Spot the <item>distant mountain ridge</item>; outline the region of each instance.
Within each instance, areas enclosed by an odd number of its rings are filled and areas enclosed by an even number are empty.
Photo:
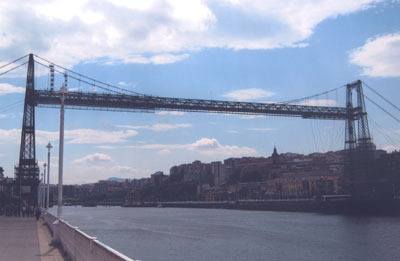
[[[126,178],[111,177],[106,180],[108,181],[112,181],[121,182],[125,182],[125,180],[127,180]],[[129,181],[133,180],[132,179],[128,179],[128,180]]]

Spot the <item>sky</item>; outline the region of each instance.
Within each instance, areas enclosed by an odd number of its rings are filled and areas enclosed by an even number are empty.
[[[368,0],[290,0],[286,1],[272,0],[86,0],[80,1],[60,0],[0,1],[0,66],[29,53],[33,53],[71,70],[101,81],[142,94],[167,97],[260,102],[281,102],[309,96],[331,90],[360,79],[400,108],[400,1]],[[164,171],[167,175],[172,166],[200,160],[204,162],[221,161],[227,158],[247,156],[269,157],[275,145],[280,153],[291,152],[304,154],[344,149],[344,122],[268,116],[254,116],[160,111],[153,113],[137,113],[82,110],[65,110],[64,184],[82,184],[112,177],[129,178],[149,177],[155,171]],[[26,73],[26,65],[17,70],[0,76],[0,164],[5,170],[5,176],[14,177],[14,166],[18,163]],[[60,109],[36,107],[36,156],[42,172],[47,156],[46,144],[51,141],[51,182],[56,183],[58,170]],[[378,148],[391,151],[400,149],[400,123],[367,100],[366,105],[372,138]],[[306,105],[345,106],[345,87],[301,102]],[[364,86],[364,94],[399,119],[399,111]],[[36,66],[35,89],[49,89],[49,71]],[[101,90],[78,81],[68,80],[69,91],[101,92]],[[63,76],[56,75],[55,88],[59,89],[63,82]],[[9,67],[0,69],[1,74]]]

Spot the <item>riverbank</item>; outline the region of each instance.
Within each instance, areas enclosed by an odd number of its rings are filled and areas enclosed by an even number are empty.
[[[350,199],[330,200],[325,201],[312,199],[289,199],[287,200],[249,200],[227,201],[206,202],[204,201],[178,202],[141,202],[130,204],[124,204],[123,207],[161,207],[184,208],[204,208],[225,209],[248,210],[281,211],[300,212],[327,213],[338,213],[361,214],[400,214],[400,199],[388,200],[354,200]]]

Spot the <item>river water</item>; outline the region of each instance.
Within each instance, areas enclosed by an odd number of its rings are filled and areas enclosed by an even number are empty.
[[[400,217],[368,217],[265,211],[250,211],[211,209],[166,208],[132,208],[110,207],[72,207],[63,207],[63,218],[71,224],[78,227],[89,235],[96,236],[102,242],[112,247],[133,259],[148,260],[303,260],[400,260]]]

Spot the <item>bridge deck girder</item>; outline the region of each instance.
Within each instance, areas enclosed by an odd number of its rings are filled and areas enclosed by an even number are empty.
[[[214,100],[171,98],[152,96],[146,96],[118,94],[90,93],[77,92],[70,92],[66,95],[65,104],[66,108],[85,109],[114,110],[135,111],[148,111],[163,110],[219,113],[261,115],[268,115],[296,117],[315,119],[340,120],[345,120],[351,117],[357,118],[357,112],[358,108],[354,108],[350,115],[346,108],[340,107],[311,106],[274,103],[263,103],[241,102]],[[35,90],[33,94],[34,96],[35,105],[42,106],[59,106],[61,102],[60,97],[58,92],[43,90]]]

